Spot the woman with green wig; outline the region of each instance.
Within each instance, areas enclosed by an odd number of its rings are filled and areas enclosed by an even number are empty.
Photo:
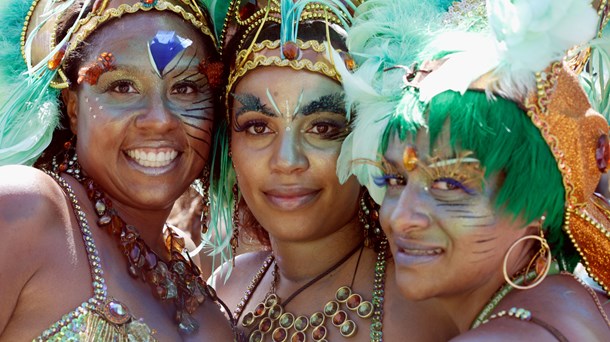
[[[380,222],[388,238],[394,261],[396,280],[404,297],[414,300],[437,299],[462,334],[454,340],[608,340],[610,336],[609,304],[610,282],[610,208],[605,199],[594,192],[602,174],[607,171],[610,152],[607,120],[593,109],[575,73],[582,62],[564,59],[567,50],[578,44],[586,44],[605,23],[586,0],[571,0],[555,6],[551,2],[491,0],[456,2],[445,19],[445,30],[414,50],[409,39],[394,49],[382,49],[385,45],[372,31],[362,32],[356,24],[349,33],[349,51],[362,57],[358,71],[342,73],[349,103],[358,110],[354,129],[345,141],[337,170],[341,179],[355,173],[381,203]],[[572,272],[579,261],[598,286],[589,286]],[[376,15],[364,12],[361,27],[376,27]],[[598,12],[603,15],[609,12],[606,4]],[[362,34],[353,42],[353,29]]]
[[[189,241],[164,224],[174,203],[196,178],[210,176],[203,171],[208,162],[214,118],[214,66],[219,59],[206,10],[195,0],[92,0],[40,1],[4,0],[0,9],[3,26],[1,38],[0,166],[0,275],[0,339],[4,341],[181,341],[233,341],[232,326],[219,308],[221,303],[188,253]]]

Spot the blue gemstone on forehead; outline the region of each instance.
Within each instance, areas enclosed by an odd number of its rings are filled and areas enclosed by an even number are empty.
[[[180,37],[173,31],[159,31],[149,43],[148,46],[151,62],[155,68],[158,75],[162,78],[165,69],[170,62],[183,51],[191,45],[192,45],[192,41],[189,39]]]

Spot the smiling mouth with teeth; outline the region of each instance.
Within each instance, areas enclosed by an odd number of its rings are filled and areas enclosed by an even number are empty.
[[[168,150],[156,152],[135,149],[126,151],[127,155],[132,159],[138,164],[145,167],[149,167],[154,168],[163,167],[168,165],[178,156],[178,152],[174,150]]]
[[[443,250],[440,248],[437,248],[433,249],[401,249],[402,252],[409,255],[420,256],[427,256],[438,255],[442,254]]]

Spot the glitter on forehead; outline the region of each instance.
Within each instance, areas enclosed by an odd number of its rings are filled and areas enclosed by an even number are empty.
[[[148,50],[151,63],[155,68],[157,75],[162,78],[164,75],[163,73],[168,64],[177,56],[187,48],[193,44],[192,40],[178,36],[174,31],[158,31],[154,38],[148,43]]]

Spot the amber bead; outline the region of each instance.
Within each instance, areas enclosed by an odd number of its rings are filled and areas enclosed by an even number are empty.
[[[65,47],[61,49],[56,53],[53,56],[48,62],[48,68],[51,70],[56,70],[60,65],[63,58],[65,54]]]
[[[403,164],[406,170],[409,171],[413,171],[417,166],[418,159],[417,154],[417,153],[414,147],[410,146],[406,147],[403,153]]]
[[[298,58],[300,53],[300,50],[296,43],[290,41],[285,43],[282,47],[282,53],[284,57],[285,58],[289,60],[294,60]]]

